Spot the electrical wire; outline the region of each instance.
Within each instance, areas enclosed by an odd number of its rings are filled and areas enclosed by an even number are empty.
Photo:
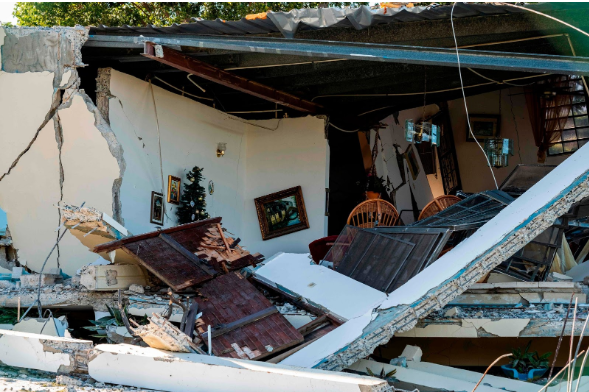
[[[206,90],[194,81],[191,78],[192,74],[187,74],[187,79],[203,92],[203,93],[207,91]]]
[[[153,104],[154,112],[156,121],[156,125],[158,134],[158,138],[159,160],[160,164],[161,182],[161,194],[164,195],[164,184],[163,163],[161,145],[161,136],[156,104],[152,83],[150,78],[149,83]],[[162,203],[162,208],[165,216],[170,219],[167,213],[165,203]]]
[[[154,80],[155,79],[178,91],[179,91],[183,94],[189,96],[199,99],[211,101],[215,101],[211,98],[198,96],[193,94],[188,93],[181,89],[171,84],[156,76],[154,76]]]
[[[579,32],[584,35],[589,37],[589,33],[586,32],[570,24],[552,16],[543,13],[535,10],[520,6],[510,3],[504,3],[500,2],[498,3],[494,3],[498,5],[509,6],[520,9],[540,15],[558,22],[571,28]]]
[[[461,86],[464,104],[467,122],[470,134],[484,155],[495,184],[496,189],[498,189],[498,185],[492,168],[488,157],[484,150],[475,136],[472,130],[469,117],[466,99],[465,92],[463,86],[463,81],[462,77],[460,59],[457,41],[453,19],[453,13],[455,8],[456,2],[452,6],[450,18],[455,45],[456,51],[458,70]]]
[[[351,130],[346,130],[334,125],[333,123],[329,122],[328,121],[328,125],[331,126],[336,129],[342,132],[347,133],[356,133],[361,129]]]
[[[315,97],[310,100],[312,101],[319,98],[361,97],[391,97],[402,96],[423,95],[424,93],[422,90],[421,92],[401,93],[378,93],[356,94],[343,94],[321,95]],[[492,82],[483,83],[472,85],[446,89],[440,90],[429,91],[428,94],[432,94],[453,91],[462,90],[462,89],[486,86],[499,83],[497,80]],[[543,77],[547,76],[547,74],[536,74],[532,75],[523,77],[508,79],[501,81],[501,84],[505,84],[507,82],[534,78]],[[375,109],[365,113],[367,113],[380,109]]]
[[[535,82],[534,82],[526,84],[516,84],[505,81],[497,81],[486,76],[478,72],[471,68],[466,68],[478,76],[484,79],[494,82],[498,84],[505,84],[511,86],[519,87],[523,87],[531,85],[537,83]],[[547,76],[552,74],[543,74]]]

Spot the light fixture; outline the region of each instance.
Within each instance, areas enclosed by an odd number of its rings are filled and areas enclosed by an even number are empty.
[[[513,143],[511,139],[495,138],[490,138],[485,140],[484,149],[489,161],[490,165],[497,168],[506,167],[509,165],[508,158],[509,160],[509,155],[513,155]]]
[[[217,157],[221,157],[225,155],[226,147],[226,143],[220,142],[217,146]]]
[[[424,122],[415,124],[412,119],[405,120],[405,137],[408,142],[413,143],[429,142],[433,145],[440,146],[440,127],[430,122]]]

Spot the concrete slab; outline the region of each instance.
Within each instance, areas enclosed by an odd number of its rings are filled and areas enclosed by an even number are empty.
[[[328,268],[314,264],[307,254],[295,254],[283,253],[275,256],[263,266],[254,271],[255,276],[266,283],[284,290],[293,295],[302,297],[313,304],[323,308],[340,318],[347,320],[357,317],[378,306],[388,296],[381,292]]]
[[[0,361],[6,365],[52,372],[65,373],[84,372],[86,368],[87,353],[92,349],[93,343],[89,341],[12,331],[4,330],[0,330]]]
[[[98,381],[173,392],[223,392],[230,391],[251,392],[277,391],[286,392],[312,391],[357,392],[383,392],[392,390],[385,381],[374,378],[342,373],[299,368],[262,362],[223,358],[194,354],[171,353],[149,348],[121,344],[119,345],[97,345],[88,364],[89,373],[91,377]]]

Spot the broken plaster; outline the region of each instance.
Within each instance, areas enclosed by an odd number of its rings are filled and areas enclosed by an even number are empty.
[[[88,109],[95,117],[95,126],[106,140],[110,152],[117,161],[119,168],[119,177],[113,181],[112,190],[112,199],[113,219],[124,225],[120,192],[122,182],[126,167],[123,155],[123,149],[109,125],[108,113],[98,109],[84,91],[79,89],[80,80],[76,68],[84,65],[81,56],[81,49],[88,36],[88,30],[78,26],[74,28],[58,27],[49,29],[45,28],[15,28],[1,29],[0,44],[4,44],[2,50],[4,57],[0,58],[3,71],[16,73],[49,71],[54,73],[54,92],[52,104],[44,120],[37,130],[29,145],[20,153],[6,172],[0,176],[0,182],[17,165],[21,157],[28,152],[36,140],[40,132],[51,119],[53,118],[59,152],[60,176],[60,203],[63,199],[63,192],[64,172],[61,160],[61,147],[63,143],[63,132],[57,112],[70,106],[73,96],[78,95],[82,97]],[[110,84],[109,72],[105,72],[102,79],[105,84]],[[34,56],[27,55],[32,48],[36,48]]]

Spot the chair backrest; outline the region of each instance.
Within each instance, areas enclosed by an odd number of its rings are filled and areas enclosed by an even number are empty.
[[[349,216],[347,222],[348,225],[350,225],[362,228],[371,228],[379,226],[395,226],[399,219],[399,215],[395,207],[390,203],[381,199],[372,199],[363,202],[356,206]]]
[[[436,198],[426,205],[423,209],[418,218],[418,221],[434,215],[451,206],[463,200],[457,196],[449,195],[444,195]]]

